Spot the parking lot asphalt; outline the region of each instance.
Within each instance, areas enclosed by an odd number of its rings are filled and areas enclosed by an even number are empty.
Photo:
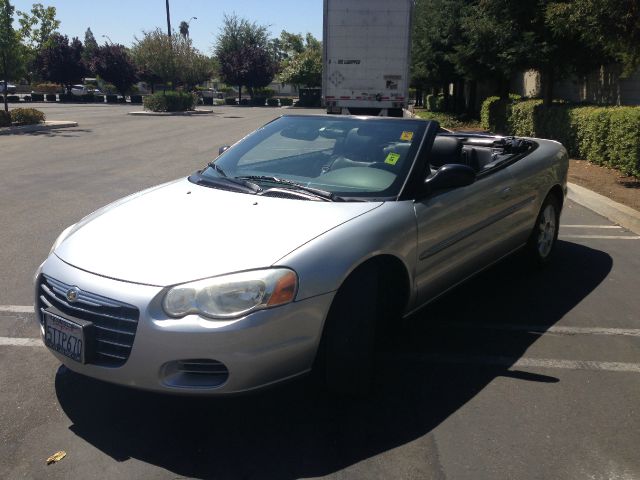
[[[127,118],[121,106],[46,106],[51,117],[79,121],[78,129],[0,139],[0,239],[2,243],[0,293],[0,478],[288,478],[581,479],[631,479],[640,477],[640,411],[640,296],[636,294],[640,268],[640,241],[637,236],[569,200],[565,206],[555,262],[537,271],[515,254],[402,322],[379,359],[376,386],[369,398],[358,400],[337,399],[317,390],[309,378],[248,396],[218,399],[179,398],[134,391],[83,378],[62,368],[37,340],[38,329],[32,313],[31,275],[60,230],[81,216],[122,195],[183,175],[211,159],[221,144],[230,143],[281,111],[222,107],[214,118]],[[47,466],[44,459],[60,449],[68,453],[59,463]]]

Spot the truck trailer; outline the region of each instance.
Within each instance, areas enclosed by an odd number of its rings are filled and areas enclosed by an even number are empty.
[[[408,103],[409,91],[409,74],[412,18],[414,0],[324,0],[323,45],[323,101],[328,113],[391,116],[401,116]]]

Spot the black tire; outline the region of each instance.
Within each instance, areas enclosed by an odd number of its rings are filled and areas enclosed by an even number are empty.
[[[333,393],[344,395],[357,396],[365,394],[370,390],[373,376],[375,353],[375,332],[378,319],[378,276],[376,267],[365,265],[352,274],[344,283],[338,291],[331,306],[325,325],[315,367],[319,378],[327,389]]]
[[[559,232],[561,206],[560,202],[554,194],[549,194],[543,203],[536,219],[536,222],[526,245],[526,251],[529,258],[535,265],[545,265],[552,259]]]

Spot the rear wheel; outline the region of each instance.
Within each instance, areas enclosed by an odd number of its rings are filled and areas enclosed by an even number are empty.
[[[371,388],[375,353],[375,332],[378,319],[378,272],[374,265],[365,265],[349,277],[337,292],[327,318],[316,364],[317,373],[328,389],[334,393],[350,395],[360,395],[365,393]]]
[[[559,230],[560,208],[560,203],[554,194],[550,194],[544,201],[539,213],[533,230],[527,244],[527,250],[531,259],[538,264],[546,264],[552,256],[557,239]]]

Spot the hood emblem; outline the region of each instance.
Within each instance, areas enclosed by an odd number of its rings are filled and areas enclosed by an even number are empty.
[[[69,302],[75,302],[78,298],[80,291],[78,287],[73,287],[66,292],[66,297]]]

